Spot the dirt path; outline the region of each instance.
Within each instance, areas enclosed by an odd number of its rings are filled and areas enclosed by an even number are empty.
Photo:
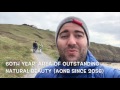
[[[35,53],[33,53],[33,56],[35,60],[34,63],[35,61],[35,65],[30,69],[36,70],[37,68],[38,71],[42,68],[48,65],[51,65],[49,63],[51,62],[53,64],[55,60],[54,60],[47,55],[43,53],[40,54],[38,51]],[[34,78],[37,73],[29,73],[25,75],[24,78]],[[47,64],[41,65],[43,62]]]

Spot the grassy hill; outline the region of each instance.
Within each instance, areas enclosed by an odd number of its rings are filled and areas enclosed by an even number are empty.
[[[26,67],[25,66],[21,66],[21,65],[16,67],[14,66],[6,66],[6,62],[17,62],[15,61],[19,62],[23,62],[24,61],[29,62],[33,61],[32,53],[31,48],[32,50],[32,44],[35,40],[39,42],[37,43],[41,43],[42,41],[43,47],[44,45],[43,52],[44,52],[54,58],[57,56],[56,53],[55,49],[56,49],[54,41],[54,32],[47,30],[36,29],[35,27],[32,27],[28,25],[18,25],[4,24],[0,24],[0,54],[1,52],[0,57],[0,77],[21,77],[23,76],[22,72],[20,75],[20,73],[16,74],[17,73],[9,74],[5,73],[6,68],[7,69],[16,68],[20,69],[18,68],[28,68],[29,70],[30,66]]]
[[[55,43],[55,32],[53,32],[49,30],[37,29],[36,27],[29,25],[25,24],[21,25],[3,24],[0,24],[0,59],[0,77],[21,77],[24,75],[22,74],[15,74],[17,73],[9,74],[5,73],[5,69],[8,68],[30,68],[30,66],[27,67],[23,66],[6,66],[6,62],[10,61],[13,62],[15,61],[20,62],[24,61],[29,62],[33,61],[34,60],[32,56],[32,50],[31,52],[32,47],[32,43],[36,40],[38,43],[42,43],[44,47],[43,48],[43,52],[47,54],[51,57],[56,58],[58,58],[58,54],[57,49]],[[120,48],[111,46],[109,45],[105,45],[93,43],[91,43],[90,48],[90,50],[96,58],[100,61],[120,62]]]
[[[90,50],[96,58],[98,61],[103,62],[120,62],[120,48],[118,47],[114,47],[110,45],[99,44],[95,43],[92,42],[89,49],[90,49]]]

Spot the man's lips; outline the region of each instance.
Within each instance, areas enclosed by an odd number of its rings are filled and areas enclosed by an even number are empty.
[[[66,51],[68,52],[66,53],[73,54],[77,52],[77,50],[70,49]]]

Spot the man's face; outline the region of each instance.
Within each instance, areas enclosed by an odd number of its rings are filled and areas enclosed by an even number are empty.
[[[67,23],[63,25],[58,35],[57,43],[58,47],[58,49],[61,59],[61,61],[75,62],[76,61],[85,61],[88,47],[87,42],[87,38],[85,33],[82,27],[76,24],[72,23]]]

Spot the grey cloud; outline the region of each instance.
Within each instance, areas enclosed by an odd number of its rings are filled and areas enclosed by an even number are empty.
[[[116,39],[120,40],[120,22],[110,23],[105,22],[107,23],[99,23],[101,22],[98,23],[93,26],[92,25],[92,30],[91,31],[102,33],[110,34],[115,36],[116,38]]]

